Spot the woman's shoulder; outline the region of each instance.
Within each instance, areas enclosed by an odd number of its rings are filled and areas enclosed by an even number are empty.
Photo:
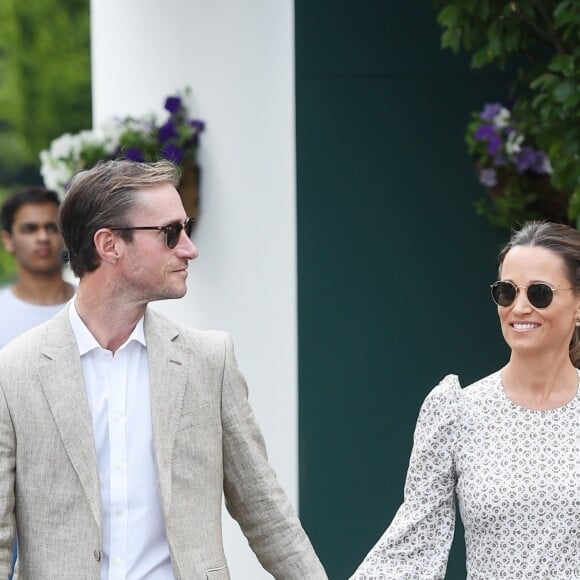
[[[497,394],[499,386],[501,388],[501,375],[499,370],[479,379],[463,388],[461,392],[462,401],[466,404],[477,404],[486,399]]]
[[[476,404],[494,392],[496,386],[501,382],[499,371],[496,371],[462,388],[458,375],[454,374],[448,374],[429,392],[424,401],[421,410],[422,413],[434,414],[449,420],[456,416],[459,411],[460,406],[472,404]]]
[[[448,374],[428,393],[423,404],[434,405],[443,403],[446,404],[453,404],[457,402],[461,394],[462,389],[458,375],[452,374]]]

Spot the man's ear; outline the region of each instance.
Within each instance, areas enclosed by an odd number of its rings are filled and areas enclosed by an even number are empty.
[[[117,248],[117,244],[119,240],[118,236],[111,230],[107,228],[102,228],[96,231],[93,239],[97,253],[101,261],[113,264],[117,262],[119,257],[119,253]]]
[[[13,243],[12,236],[8,231],[4,230],[3,229],[1,233],[2,237],[2,242],[5,249],[8,253],[12,254],[14,250],[13,249]]]

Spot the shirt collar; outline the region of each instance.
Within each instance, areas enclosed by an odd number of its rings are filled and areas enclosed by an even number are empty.
[[[70,302],[69,312],[68,310],[69,319],[79,350],[81,356],[95,349],[103,349],[80,317],[76,309],[74,297]],[[122,348],[131,341],[135,341],[146,347],[146,341],[144,331],[144,319],[141,317],[131,334],[125,342],[120,348]]]

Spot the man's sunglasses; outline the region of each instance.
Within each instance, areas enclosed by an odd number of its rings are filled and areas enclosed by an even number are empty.
[[[507,307],[512,305],[521,289],[527,290],[527,299],[533,307],[541,309],[547,308],[552,302],[555,292],[562,290],[569,290],[573,288],[554,288],[547,284],[541,282],[533,283],[527,286],[518,286],[509,281],[498,281],[491,285],[491,292],[493,300],[498,306]]]
[[[165,242],[168,249],[173,249],[177,246],[181,232],[184,230],[187,236],[190,238],[193,230],[194,218],[188,217],[184,223],[177,222],[169,224],[165,226],[143,226],[121,227],[109,227],[108,229],[116,231],[145,230],[153,230],[162,231],[165,235]]]

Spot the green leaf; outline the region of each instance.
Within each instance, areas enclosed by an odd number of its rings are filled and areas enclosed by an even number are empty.
[[[472,58],[471,63],[472,68],[477,69],[481,68],[490,62],[487,46],[485,46],[476,51]]]
[[[451,29],[446,31],[442,34],[442,38],[441,43],[442,48],[450,48],[453,52],[458,53],[461,47],[461,41],[462,39],[461,30]]]
[[[573,9],[573,5],[576,4],[576,0],[565,0],[558,3],[554,11],[554,22],[556,27],[562,27],[574,21],[577,17]]]
[[[451,4],[442,9],[437,16],[437,22],[443,26],[449,28],[453,28],[458,24],[460,12],[458,6]]]
[[[557,72],[561,72],[565,76],[571,76],[574,72],[576,59],[573,55],[557,54],[548,64],[548,69]]]
[[[565,103],[570,97],[574,96],[575,92],[580,88],[576,84],[570,81],[565,81],[560,83],[554,90],[553,93],[556,100],[561,103]]]

